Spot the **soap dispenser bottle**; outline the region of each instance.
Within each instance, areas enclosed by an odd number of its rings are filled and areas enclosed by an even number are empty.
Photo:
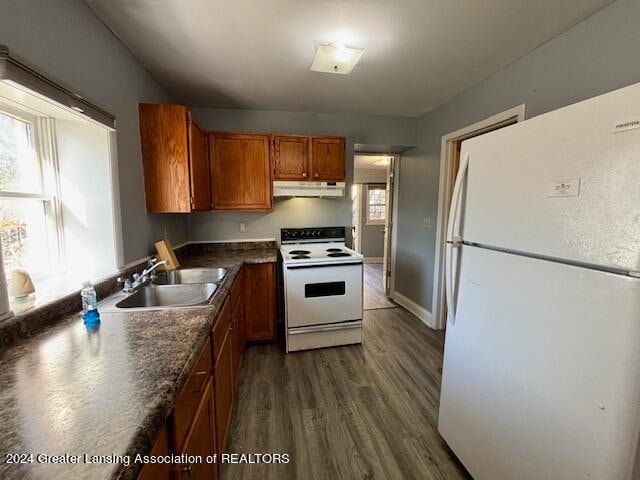
[[[95,330],[98,328],[100,321],[100,316],[97,307],[97,297],[96,292],[93,286],[90,282],[87,281],[83,283],[83,287],[81,291],[82,309],[83,314],[82,315],[85,325],[91,330]]]
[[[83,315],[92,310],[97,309],[97,297],[96,292],[93,285],[88,281],[83,282],[81,293],[82,309]]]

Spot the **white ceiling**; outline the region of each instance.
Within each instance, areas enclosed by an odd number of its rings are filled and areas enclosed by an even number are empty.
[[[343,111],[394,114],[415,116],[430,110],[485,78],[608,4],[611,0],[229,0],[85,0],[89,5],[160,82],[182,102],[196,106],[318,111]],[[350,75],[334,75],[309,71],[317,44],[339,41],[349,46],[365,48],[364,56]]]
[[[354,167],[357,169],[377,169],[386,170],[387,167],[382,165],[375,165],[374,162],[382,159],[388,157],[388,155],[354,155]]]

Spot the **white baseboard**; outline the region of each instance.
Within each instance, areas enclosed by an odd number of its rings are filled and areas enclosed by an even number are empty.
[[[399,292],[395,291],[392,298],[397,303],[405,308],[416,316],[426,325],[431,328],[435,329],[435,325],[434,320],[432,313],[427,310]]]
[[[376,264],[383,263],[383,257],[364,257],[364,259],[365,263],[369,263]]]

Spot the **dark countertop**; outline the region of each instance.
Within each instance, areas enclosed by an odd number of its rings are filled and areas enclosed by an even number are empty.
[[[37,455],[130,455],[132,462],[136,453],[148,454],[171,412],[176,398],[211,331],[218,311],[242,265],[246,263],[267,263],[277,261],[276,247],[263,249],[199,252],[180,259],[183,267],[226,266],[229,270],[209,306],[198,308],[127,312],[101,312],[102,320],[98,331],[88,331],[78,313],[66,318],[49,328],[8,348],[0,357],[0,478],[5,479],[126,479],[135,478],[141,468],[139,464],[123,465],[118,461],[111,463],[69,463],[60,465],[38,463]],[[6,454],[30,454],[34,454],[33,463],[18,465],[7,464]]]

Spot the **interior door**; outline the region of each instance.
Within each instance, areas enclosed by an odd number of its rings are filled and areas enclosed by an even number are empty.
[[[343,181],[345,178],[345,139],[341,137],[311,137],[311,150],[312,180],[321,181]]]
[[[291,135],[274,135],[273,143],[274,151],[274,168],[275,178],[285,180],[298,180],[303,181],[308,179],[309,171],[308,159],[309,155],[309,137],[305,136]]]
[[[383,259],[383,287],[385,294],[389,295],[390,287],[391,261],[391,246],[392,230],[394,227],[392,215],[393,215],[393,199],[394,185],[395,161],[395,156],[391,156],[389,164],[387,167],[387,176],[385,196],[386,207],[385,211],[384,242]]]
[[[190,173],[191,195],[191,209],[199,211],[204,210],[208,210],[211,208],[210,185],[210,172],[207,134],[197,124],[193,118],[190,111],[187,117],[188,122]]]
[[[457,296],[455,319],[449,318],[446,334],[438,429],[451,448],[476,480],[516,479],[523,480],[558,479],[631,479],[640,426],[637,401],[640,389],[640,279],[590,269],[463,245],[460,254]]]

